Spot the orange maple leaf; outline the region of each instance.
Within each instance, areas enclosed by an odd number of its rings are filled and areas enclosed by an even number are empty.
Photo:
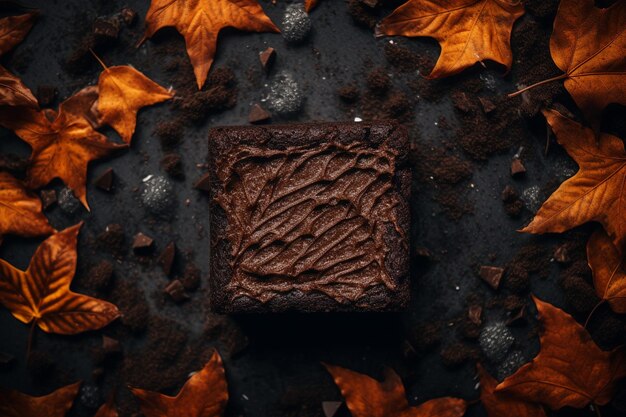
[[[119,66],[107,67],[100,61],[105,70],[100,74],[98,85],[98,103],[97,108],[100,115],[100,121],[112,127],[118,132],[125,143],[130,143],[136,126],[137,114],[139,109],[173,98],[173,92],[167,90],[150,79],[132,67],[128,66]]]
[[[30,145],[32,149],[27,175],[26,184],[29,188],[38,188],[46,185],[55,178],[59,178],[74,191],[77,198],[89,209],[86,196],[86,185],[87,167],[90,161],[110,155],[115,150],[127,147],[125,145],[109,142],[106,137],[95,130],[85,116],[89,109],[80,109],[85,98],[79,93],[60,104],[58,114],[52,110],[40,111],[29,109],[9,107],[0,113],[0,124],[14,131],[19,137]]]
[[[609,134],[602,134],[598,142],[593,131],[566,117],[554,110],[544,110],[543,113],[556,136],[558,141],[578,164],[580,169],[574,176],[563,183],[549,198],[538,211],[530,224],[520,231],[532,233],[562,232],[589,221],[596,221],[602,224],[617,246],[621,248],[626,236],[626,198],[624,187],[626,180],[626,154],[623,142],[618,138]]]
[[[600,125],[601,112],[610,103],[626,104],[626,32],[626,2],[618,1],[610,7],[605,9],[596,8],[594,0],[561,0],[555,21],[550,44],[551,55],[557,66],[566,73],[532,85],[509,95],[514,96],[534,87],[557,80],[565,79],[564,86],[572,96],[577,105],[581,109],[597,132]]]
[[[232,27],[240,30],[256,32],[281,32],[268,17],[256,0],[152,0],[151,4],[146,16],[146,30],[144,39],[152,36],[155,32],[164,27],[174,27],[184,36],[188,55],[192,64],[199,90],[204,84],[216,51],[218,34],[223,28]]]
[[[318,1],[319,0],[305,0],[305,11],[308,13],[317,5]]]
[[[428,401],[416,407],[410,407],[406,398],[405,389],[399,376],[392,369],[385,369],[385,375],[382,383],[368,376],[341,367],[324,364],[339,388],[353,417],[460,417],[464,415],[467,407],[466,401],[461,399],[449,397],[439,398]]]
[[[589,333],[568,314],[550,304],[533,297],[544,329],[540,337],[541,349],[538,355],[529,363],[524,365],[515,373],[497,386],[496,392],[504,391],[523,399],[542,403],[555,410],[566,406],[581,408],[591,403],[598,405],[605,405],[611,400],[616,382],[626,375],[626,357],[622,348],[607,352],[601,350],[594,342]]]
[[[38,102],[29,88],[25,86],[19,78],[8,71],[4,67],[0,66],[0,106],[23,106],[27,107],[38,108]]]
[[[494,392],[498,383],[479,363],[477,369],[480,380],[480,386],[481,390],[480,399],[487,413],[487,417],[501,417],[505,416],[524,417],[546,417],[545,411],[541,405],[529,402],[513,397],[505,392]]]
[[[49,235],[55,231],[48,222],[48,220],[42,212],[42,205],[40,199],[35,195],[25,189],[22,183],[11,175],[5,172],[0,172],[0,243],[2,240],[2,236],[9,234],[30,237]]]
[[[0,303],[10,310],[14,317],[24,323],[32,323],[48,333],[67,334],[75,334],[90,330],[95,330],[105,326],[120,315],[116,306],[108,302],[72,292],[69,287],[76,269],[77,257],[76,247],[78,234],[82,223],[81,223],[51,236],[38,247],[26,271],[19,270],[0,258]]]
[[[38,15],[38,12],[32,12],[21,15],[7,17],[0,19],[0,55],[4,54],[10,50],[22,41],[31,29]]]
[[[524,14],[524,7],[520,1],[512,0],[409,0],[380,22],[376,29],[376,36],[390,35],[431,37],[437,40],[441,47],[441,54],[434,68],[426,78],[434,79],[454,75],[479,62],[490,60],[500,63],[509,70],[512,63],[512,55],[510,47],[510,40],[512,28],[515,21]]]
[[[38,397],[32,396],[13,390],[0,389],[0,415],[3,417],[26,417],[24,416],[38,417],[42,416],[49,417],[64,417],[71,407],[80,387],[81,382],[78,382],[58,389],[50,394]]]
[[[173,397],[155,392],[135,388],[131,388],[132,393],[139,399],[142,413],[147,417],[183,416],[188,417],[222,417],[228,400],[228,392],[224,369],[220,355],[215,351],[207,364],[199,371],[190,377],[177,395]]]
[[[612,309],[618,313],[626,313],[626,272],[624,262],[624,257],[609,237],[602,229],[594,233],[589,240],[587,246],[587,252],[588,262],[593,274],[593,280],[597,295],[604,301],[608,302]]]

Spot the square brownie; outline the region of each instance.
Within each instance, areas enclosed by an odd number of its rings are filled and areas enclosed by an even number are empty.
[[[409,258],[411,169],[408,160],[409,143],[406,129],[392,122],[358,123],[349,122],[212,128],[209,135],[211,253],[210,258],[210,300],[212,310],[224,313],[296,311],[309,312],[332,311],[399,311],[407,305],[409,297]]]

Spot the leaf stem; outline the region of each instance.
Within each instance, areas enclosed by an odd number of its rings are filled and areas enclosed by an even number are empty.
[[[553,77],[536,83],[529,86],[523,88],[515,92],[506,95],[510,98],[512,98],[517,96],[525,92],[538,86],[562,79],[566,78],[569,76],[565,73],[558,76]]]
[[[586,329],[592,316],[600,306],[604,304],[607,300],[606,299],[602,299],[599,303],[596,304],[589,314],[585,322],[583,327]]]
[[[596,413],[597,417],[602,417],[602,414],[601,414],[599,406],[597,404],[593,403],[592,406]]]
[[[91,53],[100,64],[103,68],[105,70],[109,68],[105,65],[105,64],[97,55],[93,50],[94,49],[89,48],[89,50]]]

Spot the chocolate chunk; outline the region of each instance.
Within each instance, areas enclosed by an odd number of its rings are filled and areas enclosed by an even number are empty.
[[[112,168],[108,168],[94,180],[93,184],[98,188],[105,191],[110,192],[113,186],[114,172]]]
[[[256,124],[265,122],[271,119],[271,113],[270,113],[258,104],[254,104],[251,109],[248,118],[249,123]]]
[[[468,312],[468,318],[470,322],[478,326],[480,326],[482,322],[481,315],[482,317],[482,307],[479,305],[473,305],[469,307]]]
[[[109,18],[99,17],[94,21],[93,28],[93,32],[97,37],[102,38],[113,40],[117,39],[119,35],[120,27],[119,20],[113,18]]]
[[[209,166],[213,180],[210,185],[211,278],[208,283],[211,307],[215,312],[322,311],[400,311],[407,305],[409,298],[409,240],[403,230],[409,230],[411,169],[408,163],[408,137],[406,128],[391,122],[361,122],[213,128],[209,134]],[[299,196],[294,205],[277,204],[285,193]],[[368,209],[354,216],[356,206]],[[354,184],[347,189],[336,182],[340,176],[342,184]],[[264,236],[262,245],[256,244],[257,236]],[[323,247],[319,238],[324,232]],[[339,269],[347,273],[335,273]]]
[[[175,257],[176,251],[176,247],[174,242],[170,242],[159,256],[157,261],[161,266],[166,276],[170,275]]]
[[[124,23],[128,26],[132,26],[136,20],[137,14],[137,12],[129,7],[124,7],[120,12],[120,17]]]
[[[175,179],[181,180],[185,178],[182,162],[181,156],[177,153],[167,153],[161,160],[161,165],[168,175]]]
[[[507,326],[522,326],[527,324],[526,310],[526,306],[524,305],[518,308],[517,308],[512,311],[510,316],[506,323]]]
[[[325,417],[333,417],[337,416],[339,410],[343,404],[343,402],[339,401],[323,401],[322,404],[322,408]]]
[[[341,100],[347,103],[352,103],[356,102],[359,98],[360,94],[359,90],[357,86],[353,84],[349,84],[342,87],[337,90],[338,95]]]
[[[185,289],[183,285],[180,280],[176,279],[170,282],[164,289],[164,292],[168,294],[175,302],[179,303],[188,299],[190,297],[185,293]]]
[[[40,196],[42,201],[42,206],[43,210],[46,210],[52,206],[57,203],[57,195],[55,189],[50,189],[52,190],[43,190],[40,192]]]
[[[201,279],[201,271],[194,265],[188,265],[185,269],[183,276],[180,280],[184,288],[189,291],[194,291],[199,287]]]
[[[511,176],[516,177],[524,175],[526,173],[526,169],[523,164],[520,158],[513,158],[510,169],[511,173]]]
[[[569,252],[569,245],[566,243],[560,245],[555,249],[554,254],[553,256],[555,261],[559,263],[567,263],[571,261],[571,258]]]
[[[56,87],[49,85],[40,85],[37,89],[37,94],[36,94],[38,102],[41,107],[47,107],[51,106],[54,102],[56,98],[58,93]]]
[[[479,100],[481,104],[483,110],[485,114],[489,114],[490,113],[496,109],[496,105],[493,102],[493,101],[487,98],[483,97],[479,97]]]
[[[211,178],[211,174],[212,173],[208,172],[198,179],[194,185],[194,188],[204,191],[209,192],[210,190],[211,183],[210,182]]]
[[[103,335],[102,338],[102,348],[105,354],[112,354],[121,352],[121,347],[120,342],[116,339]]]
[[[510,185],[506,185],[501,194],[501,200],[506,203],[509,203],[519,199],[519,194],[517,190],[512,186]]]
[[[141,255],[146,255],[150,253],[154,247],[154,240],[146,235],[140,232],[135,235],[133,241],[132,248],[135,253]]]
[[[263,69],[267,72],[269,72],[275,61],[276,57],[276,52],[274,48],[270,47],[267,48],[267,49],[259,53],[259,58]]]
[[[497,290],[499,286],[504,272],[503,268],[492,266],[480,266],[480,277],[487,283],[495,290]]]

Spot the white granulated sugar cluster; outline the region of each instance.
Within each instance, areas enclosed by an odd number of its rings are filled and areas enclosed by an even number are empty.
[[[500,362],[504,360],[509,350],[515,341],[515,338],[504,322],[495,322],[484,327],[479,337],[479,343],[483,352],[488,359],[493,362]]]
[[[76,213],[79,209],[81,205],[80,201],[74,196],[73,192],[70,188],[66,187],[59,192],[58,197],[58,204],[62,211],[67,214],[72,215]]]
[[[156,176],[150,175],[145,178],[144,177],[141,195],[142,202],[146,209],[153,214],[162,215],[169,214],[173,206],[174,201],[173,196],[173,185],[168,179],[162,176]]]
[[[276,75],[269,85],[269,93],[267,99],[268,105],[276,114],[286,115],[295,113],[301,109],[303,102],[303,93],[299,84],[291,73],[286,71],[282,71]]]
[[[294,4],[287,6],[282,22],[282,34],[285,40],[290,43],[299,43],[305,40],[311,29],[311,21],[309,16],[305,11],[301,4]]]

